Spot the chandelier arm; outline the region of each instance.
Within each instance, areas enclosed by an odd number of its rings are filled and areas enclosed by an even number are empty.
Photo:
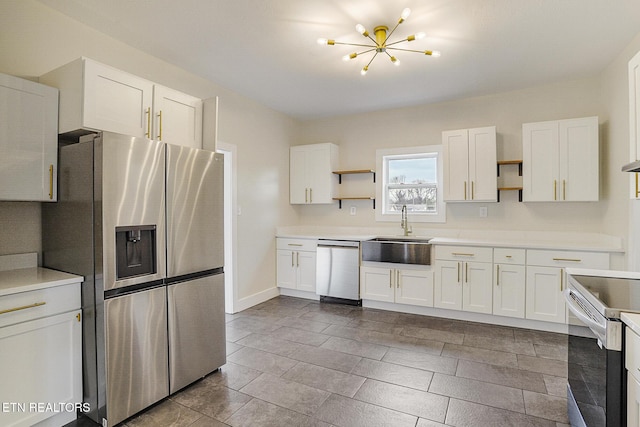
[[[363,44],[352,43],[342,42],[335,41],[334,44],[337,45],[346,45],[350,46],[367,47],[374,49],[378,46],[373,45]]]
[[[386,46],[386,43],[393,33],[395,31],[402,21],[400,21],[396,23],[396,24],[393,28],[387,35],[386,39],[385,39],[384,43]]]
[[[365,68],[368,68],[369,66],[373,61],[378,54],[379,52],[376,51],[376,52],[372,57],[370,61],[368,63]]]
[[[372,47],[371,49],[365,50],[361,52],[357,52],[358,57],[359,56],[376,50],[376,47]]]
[[[405,42],[408,42],[408,38],[404,38],[406,39],[399,40],[392,43],[386,44],[386,47],[389,48],[394,45]]]
[[[398,48],[392,47],[394,48],[389,48],[387,49],[400,51],[413,52],[425,54],[425,50],[416,50],[408,49]]]

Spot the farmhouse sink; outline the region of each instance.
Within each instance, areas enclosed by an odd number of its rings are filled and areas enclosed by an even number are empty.
[[[428,238],[413,238],[391,237],[377,237],[362,242],[362,261],[386,262],[391,263],[408,264],[431,265],[431,245]]]

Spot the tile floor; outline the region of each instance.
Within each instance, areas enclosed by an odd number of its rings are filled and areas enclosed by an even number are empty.
[[[228,363],[219,370],[125,423],[121,427],[162,426],[338,426],[345,427],[370,426],[419,427],[452,426],[567,426],[565,388],[567,371],[565,335],[331,304],[288,297],[278,297],[240,313],[227,316]]]

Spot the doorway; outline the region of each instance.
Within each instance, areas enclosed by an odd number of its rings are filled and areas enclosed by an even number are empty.
[[[237,177],[237,147],[233,144],[229,144],[222,142],[218,142],[216,151],[224,156],[224,246],[225,268],[225,312],[232,315],[235,311],[237,296],[237,250],[236,246],[237,238],[237,228],[235,211],[237,211],[237,189],[236,185]]]

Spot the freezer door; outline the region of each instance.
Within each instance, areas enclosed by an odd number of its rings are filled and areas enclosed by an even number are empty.
[[[170,393],[174,393],[198,379],[213,371],[226,363],[225,319],[224,304],[224,274],[218,274],[168,286],[169,344],[170,376]]]
[[[223,188],[223,156],[209,151],[167,144],[167,179],[166,183],[167,195],[167,277],[173,277],[222,267],[224,263],[223,226],[223,205],[224,201]]]
[[[107,418],[109,426],[116,424],[160,400],[168,395],[168,366],[166,288],[161,287],[110,299],[105,301],[106,330],[107,382]]]
[[[95,156],[94,163],[96,180],[95,191],[96,207],[102,211],[102,230],[104,269],[104,289],[108,290],[163,279],[165,272],[165,151],[162,143],[141,138],[136,138],[107,132],[103,132],[95,142]],[[118,279],[116,272],[116,226],[154,226],[154,258],[155,264],[150,274],[145,274]]]

